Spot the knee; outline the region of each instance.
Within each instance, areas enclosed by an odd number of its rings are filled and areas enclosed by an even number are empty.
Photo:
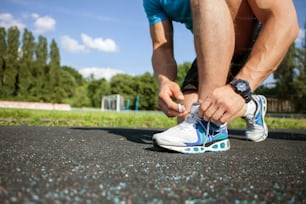
[[[212,0],[214,1],[210,0],[190,0],[190,5],[194,8],[201,8],[201,7],[206,5],[209,6],[216,6],[214,5],[218,6],[222,4],[223,5],[227,5],[228,7],[228,2],[225,0]]]
[[[198,18],[206,17],[212,14],[215,16],[217,15],[217,16],[221,15],[225,12],[226,13],[230,11],[230,7],[226,0],[190,0],[190,4],[192,13],[194,18],[200,17]]]

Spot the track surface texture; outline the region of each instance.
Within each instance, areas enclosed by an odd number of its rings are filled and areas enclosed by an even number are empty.
[[[245,140],[243,130],[229,129],[231,149],[226,152],[186,155],[153,148],[152,135],[162,130],[145,129],[105,128],[41,127],[0,126],[0,203],[236,203],[306,203],[306,130],[270,130],[268,139],[260,143],[255,143]]]

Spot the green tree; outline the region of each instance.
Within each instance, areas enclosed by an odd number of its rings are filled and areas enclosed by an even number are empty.
[[[18,60],[19,54],[18,50],[20,42],[19,41],[20,32],[17,27],[11,27],[8,29],[7,44],[7,53],[5,65],[4,79],[3,81],[4,89],[3,93],[5,97],[13,97],[17,95],[18,83],[17,79],[16,78],[18,71]]]
[[[71,104],[74,107],[88,107],[92,106],[92,101],[89,99],[88,94],[87,85],[85,85],[77,87],[74,95],[73,100]],[[96,103],[98,103],[97,101]]]
[[[60,69],[59,71],[60,81],[60,87],[64,90],[66,98],[72,98],[74,96],[76,88],[77,88],[77,83],[73,75],[68,71],[64,69]]]
[[[58,86],[59,84],[57,76],[58,76],[58,72],[60,68],[60,57],[59,50],[57,44],[54,39],[53,39],[50,46],[50,53],[49,72],[50,82],[52,86]]]
[[[178,65],[177,78],[176,82],[177,82],[181,87],[183,83],[187,73],[188,73],[189,70],[192,64],[189,62],[185,62],[185,63]]]
[[[77,84],[77,85],[81,86],[86,83],[85,82],[85,81],[82,75],[75,69],[71,67],[67,66],[63,66],[62,69],[70,73],[70,76],[71,74],[74,78]]]
[[[154,76],[153,77],[150,73],[146,73],[144,74],[139,76],[135,76],[133,81],[134,83],[132,86],[135,91],[136,91],[136,96],[134,97],[139,96],[140,98],[139,109],[142,110],[156,110],[158,107],[157,101],[158,85],[156,80]],[[135,106],[134,101],[131,105]]]
[[[5,72],[6,70],[6,56],[7,50],[6,35],[6,31],[4,27],[0,27],[0,97],[2,97],[4,92]]]
[[[50,52],[49,73],[49,90],[51,94],[51,101],[54,102],[61,102],[63,98],[67,97],[66,96],[64,89],[61,87],[60,70],[60,55],[59,50],[57,44],[54,39],[51,42],[50,48]]]
[[[294,97],[295,110],[300,113],[306,113],[306,102],[305,104],[306,98],[306,22],[304,26],[305,30],[304,41],[303,40],[302,46],[299,50],[298,48],[298,58],[297,56],[298,62],[298,77],[297,75],[295,82],[294,80],[294,85],[296,93],[296,97]]]
[[[274,73],[274,79],[276,80],[277,92],[277,97],[280,99],[291,99],[295,93],[294,90],[294,79],[296,75],[295,71],[297,66],[296,59],[296,49],[295,44],[292,44],[289,49],[286,55],[276,71]]]
[[[92,107],[99,107],[101,106],[101,102],[102,96],[108,95],[110,94],[110,90],[109,83],[105,80],[107,79],[101,78],[103,79],[95,80],[97,79],[92,79],[89,83],[87,89],[87,95],[90,101]]]
[[[137,92],[134,87],[134,77],[131,76],[127,74],[118,74],[114,76],[113,76],[110,82],[111,92],[111,94],[119,94],[123,96],[126,101],[129,100],[131,101],[131,105],[134,106],[134,102],[137,95]]]
[[[38,99],[39,100],[44,101],[48,101],[49,99],[49,91],[48,93],[49,81],[48,74],[49,70],[47,65],[48,53],[48,46],[47,39],[44,37],[40,35],[38,38],[38,42],[36,43],[35,50],[35,63],[31,71],[33,78],[33,82],[31,88],[31,95]]]
[[[17,76],[18,80],[18,96],[20,97],[27,98],[32,81],[33,81],[31,72],[33,64],[34,50],[35,46],[33,34],[29,31],[26,29],[24,29],[22,44],[21,55],[20,64]]]

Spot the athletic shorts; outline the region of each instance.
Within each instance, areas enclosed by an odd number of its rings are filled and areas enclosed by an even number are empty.
[[[231,65],[227,80],[227,83],[231,81],[239,72],[245,64],[247,61],[251,52],[253,45],[255,42],[261,30],[262,26],[256,19],[255,25],[254,34],[253,32],[252,40],[250,43],[250,48],[245,54],[241,55],[234,55],[232,59]],[[189,91],[197,91],[198,89],[198,75],[197,60],[196,58],[193,62],[191,67],[187,73],[182,86],[181,88],[182,92]]]

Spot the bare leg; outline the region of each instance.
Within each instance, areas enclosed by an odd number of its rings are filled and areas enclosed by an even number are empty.
[[[187,91],[183,93],[184,95],[184,99],[183,104],[188,111],[190,111],[191,105],[196,102],[198,101],[198,94],[196,90],[192,91]],[[179,117],[177,118],[177,122],[180,123],[184,121],[188,115],[185,116],[181,117]]]
[[[193,16],[193,23],[194,41],[197,55],[199,79],[199,100],[204,100],[214,89],[225,85],[234,50],[235,41],[234,26],[230,10],[225,0],[191,0],[191,5]]]

